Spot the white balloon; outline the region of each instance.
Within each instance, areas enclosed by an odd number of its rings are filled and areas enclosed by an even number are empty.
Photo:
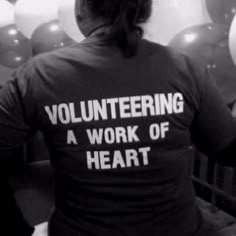
[[[145,38],[158,43],[165,45],[167,45],[170,41],[176,34],[189,27],[194,25],[206,23],[211,21],[205,5],[205,0],[154,0],[153,5],[153,10],[152,15],[148,23],[144,25],[145,34]]]
[[[235,65],[236,65],[236,14],[235,16],[230,27],[229,38],[229,43],[230,53]]]
[[[78,42],[82,41],[84,38],[79,28],[76,20],[75,9],[75,4],[76,0],[59,0],[58,15],[59,20],[65,33],[71,38],[75,41]]]
[[[57,8],[58,8],[56,0],[18,0],[15,6],[15,18],[16,24],[21,31],[27,38],[31,38],[32,35],[35,29],[40,25],[49,21],[57,19]]]
[[[14,19],[14,6],[10,3],[9,2],[4,0],[0,0],[0,27],[2,27],[12,24],[14,24],[15,20]]]

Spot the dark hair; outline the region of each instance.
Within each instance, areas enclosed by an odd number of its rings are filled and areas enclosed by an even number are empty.
[[[149,18],[151,14],[152,0],[87,0],[88,6],[92,12],[96,16],[101,17],[112,27],[108,35],[108,42],[116,45],[121,49],[125,56],[130,57],[135,55],[137,50],[138,44],[143,35],[143,31],[139,24],[145,23]]]

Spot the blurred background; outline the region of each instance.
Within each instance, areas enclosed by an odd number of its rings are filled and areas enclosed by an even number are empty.
[[[153,0],[153,9],[152,16],[148,23],[143,26],[145,30],[145,38],[163,45],[168,45],[185,54],[194,59],[196,63],[207,67],[216,82],[221,93],[226,103],[231,105],[236,99],[236,81],[234,77],[236,70],[236,0]],[[73,7],[76,0],[0,0],[0,86],[4,84],[10,77],[13,71],[31,58],[39,54],[80,42],[83,38],[77,27]]]
[[[145,32],[145,38],[163,45],[171,47],[189,56],[195,63],[208,69],[210,74],[215,81],[222,96],[229,108],[233,109],[236,99],[236,0],[153,0],[153,10],[151,18],[147,24],[143,25]],[[81,41],[83,37],[77,27],[74,12],[74,0],[0,0],[0,86],[2,86],[11,78],[11,74],[20,66],[37,55],[71,45]],[[53,204],[52,189],[53,189],[52,172],[49,165],[49,155],[40,132],[16,154],[25,161],[24,171],[20,170],[16,171],[12,184],[18,201],[24,212],[26,218],[33,224],[39,223],[46,220]],[[236,179],[234,169],[229,169],[218,166],[192,147],[191,151],[192,156],[190,173],[195,184],[197,194],[211,204],[213,209],[219,207],[236,217]]]

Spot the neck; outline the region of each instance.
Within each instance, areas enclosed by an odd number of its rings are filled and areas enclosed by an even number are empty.
[[[88,20],[86,21],[88,22],[84,22],[80,24],[79,24],[81,32],[82,32],[85,37],[89,37],[89,36],[94,34],[95,32],[99,31],[106,26],[105,22],[101,20],[92,21]]]

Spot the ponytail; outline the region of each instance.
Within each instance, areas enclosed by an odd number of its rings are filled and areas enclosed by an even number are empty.
[[[149,17],[150,18],[152,1],[150,0],[87,0],[91,3],[88,5],[92,6],[92,11],[99,16],[104,18],[108,23],[111,27],[107,37],[107,42],[116,46],[121,50],[125,57],[131,57],[136,55],[138,47],[139,42],[143,35],[143,30],[138,24],[146,22]]]
[[[137,26],[137,20],[138,12],[140,7],[139,5],[137,11],[134,16],[133,14],[133,19],[131,18],[129,4],[127,4],[127,0],[122,0],[120,6],[119,11],[117,16],[112,23],[111,31],[108,37],[108,40],[115,43],[117,47],[121,49],[123,53],[126,57],[130,57],[135,55],[137,51],[139,40],[142,36],[143,33],[141,27]],[[137,1],[140,2],[140,0]]]

